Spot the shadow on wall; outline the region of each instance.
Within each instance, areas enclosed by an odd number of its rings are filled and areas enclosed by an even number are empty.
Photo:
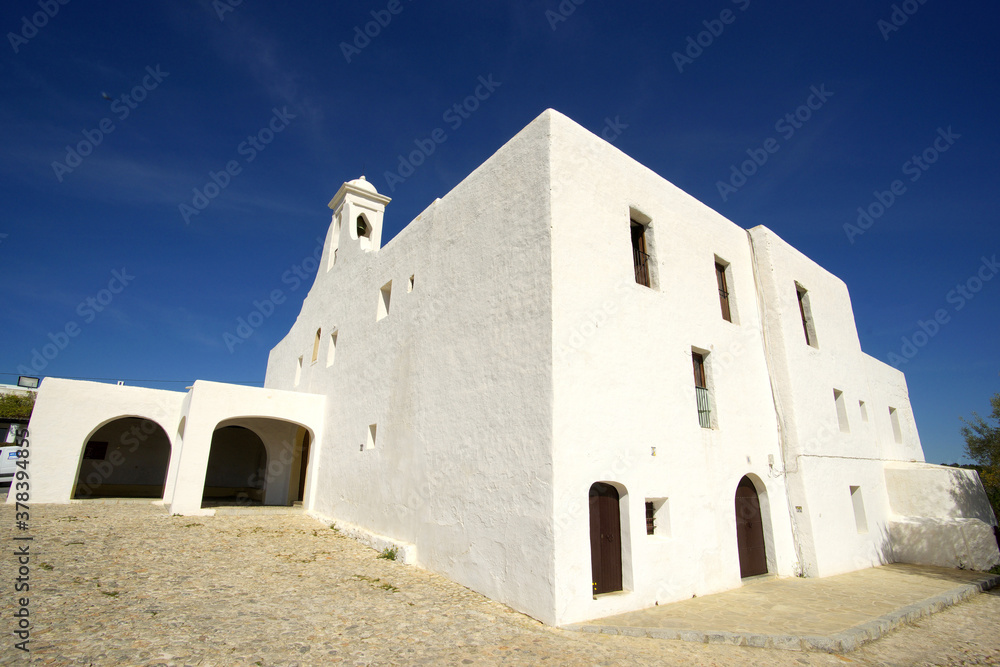
[[[997,521],[987,495],[979,477],[979,473],[972,469],[956,469],[949,472],[953,484],[948,492],[961,516],[968,518],[976,518],[991,526],[996,526]]]

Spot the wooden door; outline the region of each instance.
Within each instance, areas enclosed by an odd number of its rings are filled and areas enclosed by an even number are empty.
[[[622,590],[621,524],[620,519],[620,496],[615,488],[607,484],[595,483],[591,488],[589,494],[590,527],[593,593],[598,594]]]
[[[745,475],[740,481],[736,492],[735,503],[738,548],[741,573],[741,578],[763,574],[767,574],[766,553],[763,531],[763,527],[758,494],[752,482]]]

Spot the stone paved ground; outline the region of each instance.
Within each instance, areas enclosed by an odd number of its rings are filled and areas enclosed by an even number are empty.
[[[150,505],[91,505],[32,507],[32,651],[28,657],[13,647],[14,514],[10,505],[0,508],[5,543],[0,560],[2,645],[0,663],[62,665],[546,665],[876,665],[963,665],[1000,664],[1000,595],[988,593],[914,624],[845,656],[575,633],[550,628],[431,573],[379,558],[375,552],[305,516],[174,517]]]

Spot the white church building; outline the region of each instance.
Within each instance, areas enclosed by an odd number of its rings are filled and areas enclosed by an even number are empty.
[[[389,200],[363,178],[343,184],[328,206],[334,211],[317,275],[293,328],[270,352],[264,389],[197,381],[187,393],[53,379],[44,380],[29,428],[34,503],[69,503],[99,496],[144,496],[179,514],[212,514],[220,501],[302,506],[378,548],[394,544],[405,561],[427,568],[551,625],[568,624],[738,587],[748,577],[764,575],[821,577],[896,561],[987,569],[1000,562],[992,529],[996,520],[975,472],[925,464],[903,374],[862,352],[846,285],[764,227],[744,230],[564,116],[548,109],[383,247],[383,217]]]

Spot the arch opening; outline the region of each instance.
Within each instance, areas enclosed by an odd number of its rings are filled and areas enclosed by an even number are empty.
[[[617,485],[597,481],[591,486],[588,494],[589,506],[592,584],[593,595],[622,591],[624,586],[624,553],[627,540],[623,540],[622,504],[627,494],[618,490]]]
[[[773,551],[773,546],[769,551],[765,532],[769,533],[770,522],[765,520],[769,518],[767,510],[766,491],[759,492],[757,486],[749,476],[743,476],[738,484],[735,495],[736,536],[741,578],[750,577],[769,573],[769,556]]]
[[[265,446],[261,438],[252,430],[242,426],[231,425],[218,427],[213,433],[203,489],[202,507],[237,504],[244,505],[263,505],[268,458]]]
[[[140,417],[128,416],[111,420],[98,428],[84,441],[72,498],[77,499],[106,498],[110,497],[162,499],[171,455],[171,442],[165,430],[155,421]]]

